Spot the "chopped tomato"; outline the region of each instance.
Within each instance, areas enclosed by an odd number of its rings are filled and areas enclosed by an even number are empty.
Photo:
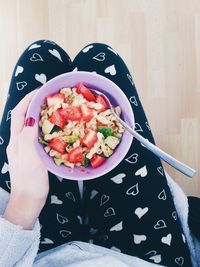
[[[69,106],[71,107],[64,108],[60,110],[60,114],[64,117],[65,121],[80,121],[81,117],[81,113],[79,108],[74,106]]]
[[[104,111],[108,109],[109,109],[109,107],[106,101],[103,96],[99,95],[97,95],[96,98],[96,102],[101,104],[102,106],[101,110],[99,110],[99,113]]]
[[[92,167],[95,168],[99,167],[99,166],[105,162],[106,158],[104,158],[96,154],[94,155],[93,156],[90,162]]]
[[[48,107],[54,106],[54,105],[63,103],[65,98],[64,94],[60,93],[56,93],[56,94],[48,96],[47,97],[47,103]]]
[[[85,134],[81,141],[81,143],[87,147],[87,148],[91,149],[97,141],[98,137],[97,139],[97,133],[94,131],[90,129],[86,129],[85,132]]]
[[[84,158],[83,151],[81,146],[78,146],[74,148],[68,153],[68,161],[72,163],[83,163]]]
[[[89,90],[91,89],[88,89],[83,83],[79,83],[78,82],[76,91],[78,94],[82,94],[83,96],[86,100],[95,102],[95,99],[96,101],[94,94]]]
[[[54,124],[61,128],[62,129],[64,128],[66,124],[66,120],[65,119],[60,112],[61,109],[57,109],[57,110],[53,112],[51,116],[49,117],[49,121]]]
[[[107,126],[107,124],[103,123],[97,119],[97,125],[100,126]]]
[[[87,107],[87,105],[83,104],[82,106],[81,104],[80,110],[81,108],[82,118],[85,122],[89,122],[93,117],[94,116],[94,112],[93,109]]]
[[[65,153],[65,149],[67,145],[65,141],[64,141],[60,138],[55,138],[51,139],[51,140],[49,144],[50,147],[60,153],[63,154]]]

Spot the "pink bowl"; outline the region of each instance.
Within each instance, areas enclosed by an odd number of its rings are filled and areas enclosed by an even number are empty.
[[[111,102],[114,106],[119,105],[122,110],[122,117],[130,126],[134,127],[134,115],[130,104],[126,96],[120,88],[114,83],[108,79],[100,75],[94,73],[88,72],[79,71],[77,72],[72,72],[63,74],[56,77],[50,80],[40,88],[33,98],[27,110],[26,117],[33,117],[36,121],[36,123],[39,123],[40,117],[40,109],[41,105],[45,102],[46,96],[57,92],[64,87],[75,87],[78,82],[83,82],[90,87],[100,91],[106,94],[109,98]],[[53,160],[44,150],[43,145],[36,141],[36,148],[39,154],[46,166],[49,171],[60,177],[69,179],[74,180],[84,180],[93,179],[101,176],[107,173],[116,167],[120,163],[127,153],[131,145],[133,138],[131,134],[125,131],[123,135],[122,139],[120,143],[111,157],[106,160],[104,164],[94,169],[92,167],[82,168],[74,167],[76,168],[72,169],[63,165],[59,166],[56,165]],[[38,133],[40,136],[40,129],[38,125]]]

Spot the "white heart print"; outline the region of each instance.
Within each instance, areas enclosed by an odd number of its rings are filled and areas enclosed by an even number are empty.
[[[121,252],[122,251],[118,248],[114,246],[113,246],[109,249],[111,249],[117,252]]]
[[[140,219],[148,212],[149,208],[147,207],[143,208],[139,207],[135,209],[135,213],[138,217]]]
[[[136,184],[128,189],[126,192],[127,195],[131,195],[134,196],[138,194],[139,193],[138,184],[139,183]]]
[[[51,195],[51,204],[59,204],[57,205],[63,204],[63,201],[59,200],[57,196],[55,195]]]
[[[139,244],[147,239],[146,235],[141,235],[133,234],[134,239],[134,243],[137,244]]]
[[[95,235],[98,231],[98,230],[94,228],[90,228],[89,232],[91,235]]]
[[[39,45],[36,43],[35,43],[31,45],[28,50],[39,48],[42,46],[40,45]]]
[[[166,200],[167,197],[166,196],[165,189],[164,189],[159,193],[158,198],[158,199],[162,200]]]
[[[22,82],[18,82],[16,83],[17,89],[17,90],[21,91],[22,90],[27,86],[27,82],[25,81],[20,81]]]
[[[114,64],[112,65],[107,67],[104,72],[107,73],[108,73],[113,76],[116,75],[116,69]]]
[[[147,171],[146,165],[144,166],[135,172],[135,175],[138,176],[145,177],[146,176],[148,172]]]
[[[182,235],[182,239],[184,243],[186,243],[186,239],[184,234],[180,234]]]
[[[149,259],[153,260],[155,264],[156,263],[160,263],[161,261],[161,255],[156,253],[158,252],[154,250],[151,250],[153,251],[149,251],[148,253],[144,254],[149,256]]]
[[[79,214],[77,217],[79,221],[80,224],[83,224],[83,219]]]
[[[7,188],[10,189],[11,187],[11,182],[9,181],[5,181]]]
[[[39,61],[43,61],[43,59],[40,54],[36,53],[35,53],[31,56],[30,60],[33,62]]]
[[[67,192],[66,195],[66,197],[75,202],[75,198],[72,192]]]
[[[172,216],[174,220],[177,220],[177,215],[176,211],[173,211],[172,214]]]
[[[104,217],[109,217],[115,215],[115,210],[111,207],[109,208],[108,208],[104,214]]]
[[[151,256],[149,259],[153,260],[155,264],[156,263],[160,263],[161,261],[161,255],[159,254],[160,255]]]
[[[4,143],[4,139],[0,136],[0,145],[2,145]]]
[[[4,164],[1,170],[1,173],[4,174],[8,172],[9,171],[9,167],[8,163],[4,162]]]
[[[41,240],[41,244],[54,244],[54,243],[51,239],[47,238],[43,238],[45,239],[42,241]]]
[[[115,54],[118,55],[116,51],[110,47],[108,47],[106,48]]]
[[[139,123],[135,123],[135,131],[139,132],[143,132],[143,130]]]
[[[175,259],[175,263],[176,263],[180,266],[182,266],[184,263],[184,258],[182,257],[178,257],[176,258]]]
[[[162,167],[160,165],[157,169],[158,172],[163,176],[164,175],[164,171]]]
[[[110,197],[105,195],[105,194],[101,196],[101,199],[100,206],[102,206],[109,201]]]
[[[48,43],[53,45],[57,45],[56,44],[54,41],[48,40],[44,40],[44,43]]]
[[[129,99],[130,103],[135,104],[133,105],[138,106],[138,103],[135,96],[131,96]]]
[[[158,220],[156,224],[154,225],[154,229],[160,229],[168,227],[167,226],[164,220]]]
[[[11,116],[12,109],[11,111],[10,109],[7,113],[6,121],[10,120]]]
[[[129,74],[127,74],[127,78],[128,78],[132,85],[134,85],[134,83],[131,75]]]
[[[121,173],[111,178],[112,181],[117,184],[121,184],[123,182],[123,178],[127,176],[126,175],[125,173]]]
[[[62,230],[59,232],[60,234],[63,238],[67,238],[72,232],[66,230]]]
[[[110,228],[110,231],[121,231],[123,229],[122,224],[122,220],[121,222],[117,224]]]
[[[77,72],[78,70],[78,68],[76,67],[71,71],[73,72]]]
[[[64,178],[57,175],[56,176],[61,183],[63,179]]]
[[[168,235],[161,238],[161,242],[164,244],[167,244],[169,247],[171,244],[172,236],[173,235],[169,234]]]
[[[82,50],[83,53],[87,53],[92,47],[93,49],[93,45],[90,45],[86,47]]]
[[[145,122],[146,125],[149,131],[151,131],[151,129],[148,123],[149,122]]]
[[[104,61],[105,59],[105,53],[103,52],[98,53],[96,56],[95,56],[92,58],[98,61]]]
[[[95,190],[93,190],[91,191],[90,200],[91,200],[99,193]]]
[[[18,65],[15,72],[15,77],[16,77],[24,71],[24,68],[23,67]]]
[[[53,50],[49,49],[48,51],[54,56],[60,60],[62,62],[63,62],[60,54],[56,49],[51,49]]]
[[[68,221],[69,220],[65,217],[57,213],[56,212],[56,217],[58,222],[61,224],[67,223]]]
[[[43,73],[39,74],[35,74],[35,79],[41,83],[44,84],[46,83],[47,79],[46,75]]]
[[[137,163],[138,159],[138,154],[137,153],[133,153],[132,155],[125,159],[125,161],[126,161],[131,164],[133,164]]]

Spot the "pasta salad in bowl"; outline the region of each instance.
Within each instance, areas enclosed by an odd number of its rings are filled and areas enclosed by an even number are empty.
[[[38,140],[36,140],[36,146],[38,151],[49,171],[60,177],[76,180],[84,180],[96,178],[107,173],[116,167],[124,157],[128,151],[132,142],[133,137],[127,132],[112,113],[106,101],[102,95],[95,94],[92,89],[104,93],[110,100],[117,115],[124,119],[130,126],[134,126],[134,118],[132,109],[128,100],[119,87],[104,77],[90,72],[72,72],[60,75],[49,81],[41,87],[33,98],[29,106],[26,116],[35,118],[38,124]]]

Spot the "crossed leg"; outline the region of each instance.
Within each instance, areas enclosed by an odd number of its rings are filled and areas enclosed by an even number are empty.
[[[118,166],[110,172],[100,178],[84,182],[85,188],[84,194],[85,214],[87,214],[88,228],[90,242],[102,246],[114,249],[130,255],[134,255],[151,262],[159,263],[169,266],[191,266],[189,252],[181,226],[166,179],[164,171],[160,160],[144,147],[135,139],[134,139],[128,153]],[[132,77],[126,65],[119,55],[110,46],[103,44],[90,44],[81,51],[76,57],[73,62],[73,69],[80,71],[94,71],[108,78],[118,85],[124,92],[129,100],[134,112],[137,131],[151,142],[154,142],[153,136],[135,87]]]
[[[58,75],[72,70],[71,64],[71,59],[63,49],[53,42],[48,40],[42,40],[32,43],[23,53],[17,63],[12,76],[6,105],[4,111],[0,127],[0,167],[1,173],[0,186],[7,191],[10,192],[10,181],[6,151],[10,135],[10,115],[11,111],[20,101],[26,94],[43,84],[50,79]],[[81,211],[80,196],[77,182],[60,178],[49,172],[50,191],[45,205],[40,215],[41,235],[40,252],[57,246],[72,240],[84,240],[80,217]],[[37,190],[37,183],[35,186],[35,190]]]

